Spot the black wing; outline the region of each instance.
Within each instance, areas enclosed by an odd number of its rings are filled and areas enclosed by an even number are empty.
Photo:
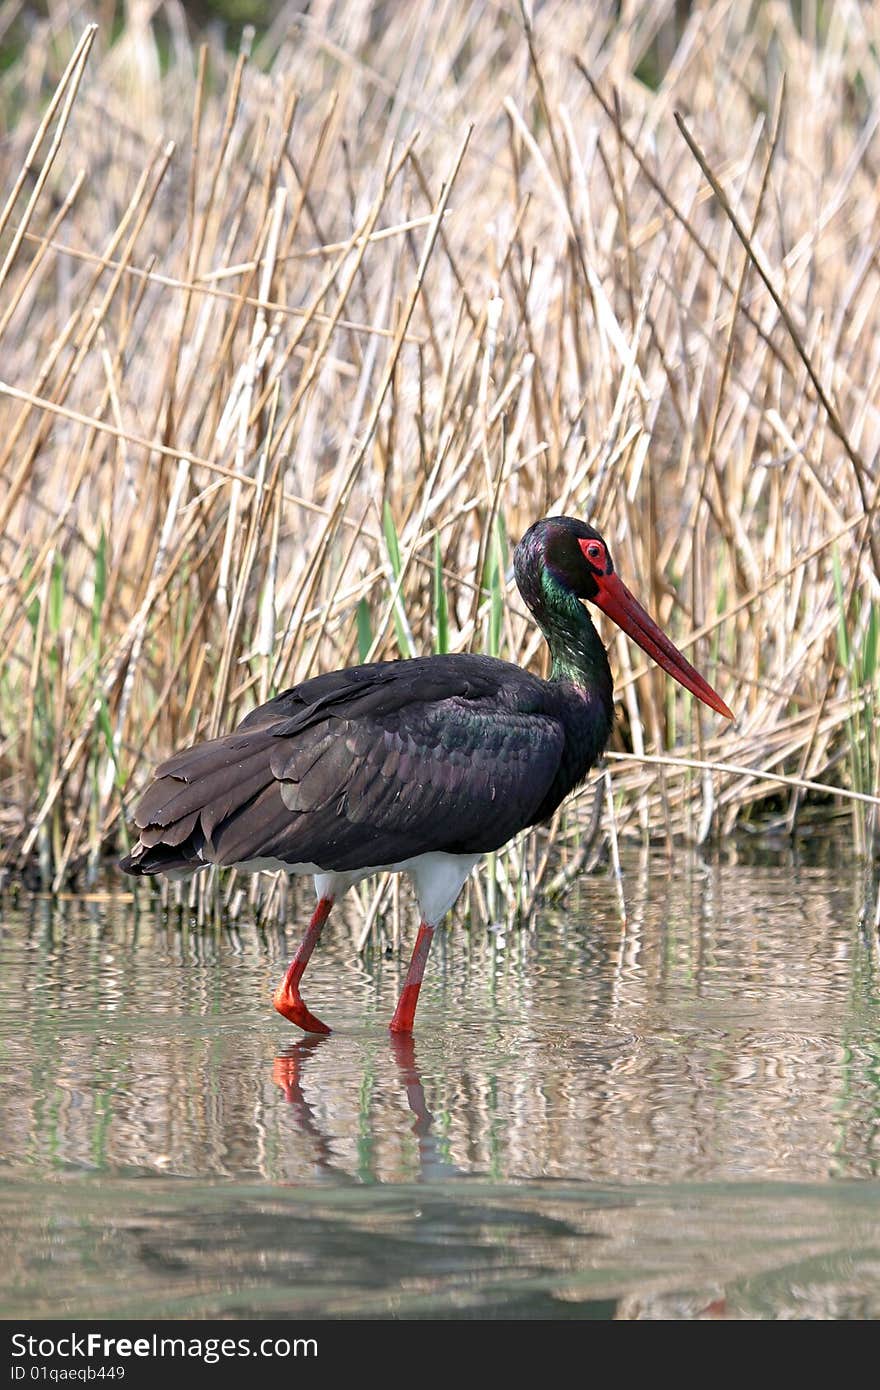
[[[533,820],[560,769],[565,739],[563,724],[546,707],[546,685],[519,668],[487,658],[462,655],[364,666],[315,678],[274,699],[248,715],[231,735],[180,752],[162,764],[134,813],[141,840],[121,866],[131,873],[190,871],[207,862],[230,865],[264,858],[342,871],[394,863],[427,851],[484,852],[498,848]]]

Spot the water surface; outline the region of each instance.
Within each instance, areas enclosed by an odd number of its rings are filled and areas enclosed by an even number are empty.
[[[387,1030],[408,953],[356,955],[357,922],[332,919],[306,977],[305,1000],[336,1029],[329,1039],[304,1038],[270,1010],[269,995],[297,941],[297,933],[198,929],[163,914],[148,901],[7,901],[0,914],[0,1208],[6,1256],[0,1278],[0,1316],[11,1317],[877,1317],[880,1313],[880,1000],[876,943],[861,921],[866,872],[838,847],[812,863],[788,851],[753,863],[734,850],[721,863],[632,852],[625,861],[626,925],[607,876],[585,878],[566,912],[541,911],[532,929],[503,932],[455,927],[435,949],[420,1002],[415,1043],[392,1042]]]

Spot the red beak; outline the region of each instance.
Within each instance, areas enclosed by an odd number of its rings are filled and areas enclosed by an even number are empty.
[[[681,684],[704,703],[723,716],[731,720],[735,717],[723,701],[656,624],[615,573],[596,577],[599,592],[592,601],[605,613],[655,661]]]

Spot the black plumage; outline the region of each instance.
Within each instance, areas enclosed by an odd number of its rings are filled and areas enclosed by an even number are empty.
[[[368,665],[317,677],[287,691],[246,717],[232,734],[178,753],[161,765],[135,812],[141,845],[121,862],[125,871],[146,874],[212,863],[227,865],[268,858],[342,872],[395,863],[433,850],[462,855],[497,850],[521,829],[548,818],[589,769],[607,739],[611,718],[589,718],[590,697],[568,681],[551,686],[512,664],[477,655],[461,654]]]
[[[581,599],[595,601],[672,674],[713,708],[729,716],[727,707],[660,631],[617,577],[601,536],[583,522],[559,516],[536,523],[516,548],[515,571],[519,589],[549,642],[552,659],[551,679],[545,681],[512,664],[476,654],[452,654],[365,665],[313,677],[252,711],[231,734],[179,752],[161,764],[134,812],[140,840],[120,864],[127,873],[187,875],[211,864],[256,868],[267,864],[315,874],[320,906],[276,999],[276,1008],[303,1027],[329,1031],[303,1006],[297,985],[333,899],[376,867],[411,871],[422,903],[423,921],[410,973],[392,1027],[410,1031],[431,932],[458,892],[477,856],[498,849],[520,831],[548,819],[567,795],[582,782],[608,742],[613,720],[612,680],[607,656]]]

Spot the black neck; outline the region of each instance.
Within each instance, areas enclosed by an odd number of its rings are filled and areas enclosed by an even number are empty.
[[[558,682],[568,682],[599,697],[608,712],[613,709],[613,682],[606,652],[586,609],[567,585],[544,567],[519,566],[516,576],[521,593],[549,645],[552,660],[551,679]]]

